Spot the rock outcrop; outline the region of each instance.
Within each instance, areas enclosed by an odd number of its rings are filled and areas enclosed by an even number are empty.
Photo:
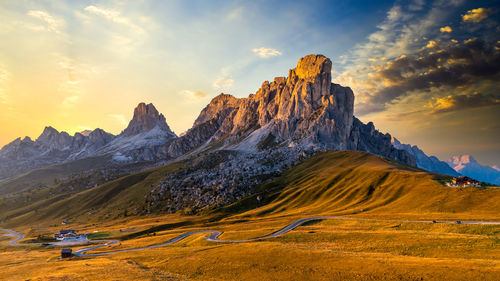
[[[129,123],[128,127],[119,135],[121,136],[130,137],[142,133],[150,131],[156,127],[160,130],[170,135],[175,136],[175,135],[170,129],[163,114],[160,114],[153,104],[140,103],[135,109],[133,119]]]
[[[249,151],[259,151],[264,141],[272,147],[272,143],[299,145],[317,150],[329,149],[346,150],[350,149],[367,151],[410,164],[415,165],[415,159],[405,151],[398,150],[391,145],[391,135],[377,132],[372,123],[365,125],[353,116],[354,95],[351,89],[331,82],[331,60],[321,55],[309,55],[300,59],[296,68],[290,70],[288,77],[277,77],[271,82],[265,81],[257,92],[246,98],[238,98],[222,94],[214,98],[202,112],[190,130],[184,136],[173,142],[169,149],[169,153],[174,156],[182,155],[200,146],[212,147],[216,144],[219,148]]]

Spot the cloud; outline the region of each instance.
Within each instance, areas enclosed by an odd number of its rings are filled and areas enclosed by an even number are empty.
[[[241,18],[242,15],[244,10],[243,7],[239,7],[239,8],[234,9],[229,12],[226,16],[228,20],[235,20]]]
[[[440,32],[444,33],[448,33],[452,32],[452,28],[449,26],[445,26],[440,28]]]
[[[281,56],[282,54],[281,52],[275,49],[271,48],[268,48],[262,47],[260,48],[256,48],[252,49],[252,52],[258,55],[259,57],[264,58],[268,58],[276,56]]]
[[[108,118],[109,117],[119,122],[122,126],[126,126],[128,123],[128,122],[125,116],[121,114],[108,114]]]
[[[0,104],[8,104],[9,102],[9,98],[6,92],[5,85],[9,77],[9,73],[4,68],[0,66]]]
[[[426,48],[436,48],[437,46],[437,45],[436,41],[432,40],[430,40],[426,46]]]
[[[229,88],[230,87],[233,85],[234,81],[232,78],[221,78],[223,77],[216,79],[213,84],[213,87],[217,89]]]
[[[462,20],[465,22],[471,22],[476,23],[480,22],[485,19],[490,15],[492,11],[491,9],[483,8],[478,8],[476,9],[468,10],[466,14],[462,16]]]
[[[411,55],[401,57],[390,61],[383,65],[377,67],[369,76],[374,82],[384,86],[379,88],[367,98],[367,102],[379,105],[393,102],[399,98],[415,92],[428,92],[434,88],[444,87],[444,90],[450,91],[486,80],[497,81],[500,77],[500,52],[495,50],[495,46],[479,39],[475,38],[464,41],[462,44],[451,44],[444,47],[437,52],[429,49],[424,49]],[[482,96],[475,96],[474,102]]]
[[[44,11],[36,10],[31,10],[27,12],[27,15],[40,20],[44,22],[46,25],[46,30],[51,31],[56,33],[60,33],[60,29],[64,24],[64,20],[55,18],[55,17]]]
[[[105,18],[110,21],[126,26],[130,28],[137,33],[143,33],[144,31],[143,29],[131,21],[129,18],[122,16],[120,12],[116,10],[112,9],[95,6],[91,5],[86,7],[85,6],[84,10],[92,14],[100,16]]]
[[[81,98],[77,95],[73,96],[70,96],[65,98],[62,103],[62,106],[66,108],[70,108],[74,106],[75,104],[75,103]]]
[[[208,96],[208,94],[207,93],[203,91],[198,91],[184,90],[180,93],[182,94],[188,98],[188,99],[193,100],[197,100],[202,99]]]
[[[449,95],[445,97],[435,98],[430,104],[432,114],[441,113],[464,109],[493,106],[500,104],[500,95],[494,96],[482,94],[478,92],[474,92],[473,94],[469,95]]]

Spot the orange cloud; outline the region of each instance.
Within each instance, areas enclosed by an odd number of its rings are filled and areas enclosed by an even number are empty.
[[[476,23],[480,22],[488,17],[491,13],[491,9],[483,8],[476,8],[478,9],[473,9],[468,11],[465,15],[462,16],[462,20],[465,22],[471,22]]]
[[[435,98],[434,101],[429,104],[429,107],[432,109],[431,114],[441,113],[471,108],[484,107],[500,104],[500,98],[498,97],[487,95],[482,94],[477,91],[469,95],[465,94],[461,95],[449,95],[445,97]]]
[[[440,32],[444,33],[448,33],[452,32],[452,28],[449,26],[445,26],[440,28]]]

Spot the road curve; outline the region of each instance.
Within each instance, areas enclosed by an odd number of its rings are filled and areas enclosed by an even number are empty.
[[[500,222],[470,221],[442,221],[420,220],[402,220],[380,219],[358,218],[335,216],[320,216],[316,217],[311,217],[300,219],[292,223],[277,231],[265,236],[250,239],[240,240],[223,240],[218,238],[223,232],[212,230],[204,230],[188,232],[180,235],[166,242],[159,244],[149,246],[130,249],[126,249],[106,252],[93,254],[85,254],[91,251],[111,245],[119,243],[119,240],[92,240],[97,243],[104,242],[105,244],[85,248],[75,251],[74,255],[82,257],[92,257],[108,255],[119,253],[145,250],[162,247],[176,243],[192,235],[203,233],[211,234],[205,238],[205,240],[214,242],[233,243],[238,243],[255,241],[268,239],[280,236],[285,234],[297,227],[309,221],[328,219],[364,220],[369,221],[403,222],[430,223],[451,223],[491,225],[500,225]],[[7,229],[0,228],[0,231],[7,231],[10,235],[18,238],[8,243],[11,245],[27,245],[25,244],[18,244],[19,241],[24,238],[24,235],[14,231]]]
[[[12,230],[0,228],[0,231],[4,231],[9,233],[4,236],[12,236],[16,237],[16,239],[9,242],[9,245],[25,245],[23,244],[17,243],[21,240],[24,239],[24,235],[20,233],[16,232]]]

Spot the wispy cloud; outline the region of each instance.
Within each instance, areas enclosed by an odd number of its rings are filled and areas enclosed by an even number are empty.
[[[268,58],[276,56],[280,56],[283,54],[279,50],[271,48],[261,47],[260,48],[256,48],[252,49],[252,52],[262,58]]]
[[[46,26],[45,27],[44,29],[57,33],[60,33],[60,29],[64,24],[64,20],[62,19],[57,18],[44,11],[38,10],[31,10],[27,12],[27,15],[40,20],[44,22]]]
[[[74,106],[78,101],[80,98],[80,96],[76,95],[72,96],[70,96],[65,98],[62,103],[62,107],[66,108],[70,108]]]
[[[126,26],[130,28],[137,33],[143,33],[144,31],[143,29],[128,18],[122,15],[121,14],[118,10],[107,8],[100,7],[100,6],[91,5],[86,7],[85,6],[84,10],[92,14],[100,16],[105,18],[110,21]]]
[[[192,100],[199,100],[207,97],[208,95],[207,93],[203,91],[198,91],[184,90],[180,93],[189,99]]]
[[[236,20],[241,18],[243,14],[244,9],[243,7],[239,7],[230,11],[226,16],[228,20]]]
[[[125,126],[129,123],[128,122],[126,118],[123,114],[108,114],[108,118],[109,117],[113,119],[118,122],[121,126]]]
[[[6,92],[5,86],[7,79],[8,81],[9,74],[0,64],[0,103],[3,104],[8,104],[8,96]]]
[[[217,79],[216,79],[213,84],[213,87],[217,89],[225,89],[230,87],[233,85],[234,81],[232,78],[226,78],[222,77]]]

